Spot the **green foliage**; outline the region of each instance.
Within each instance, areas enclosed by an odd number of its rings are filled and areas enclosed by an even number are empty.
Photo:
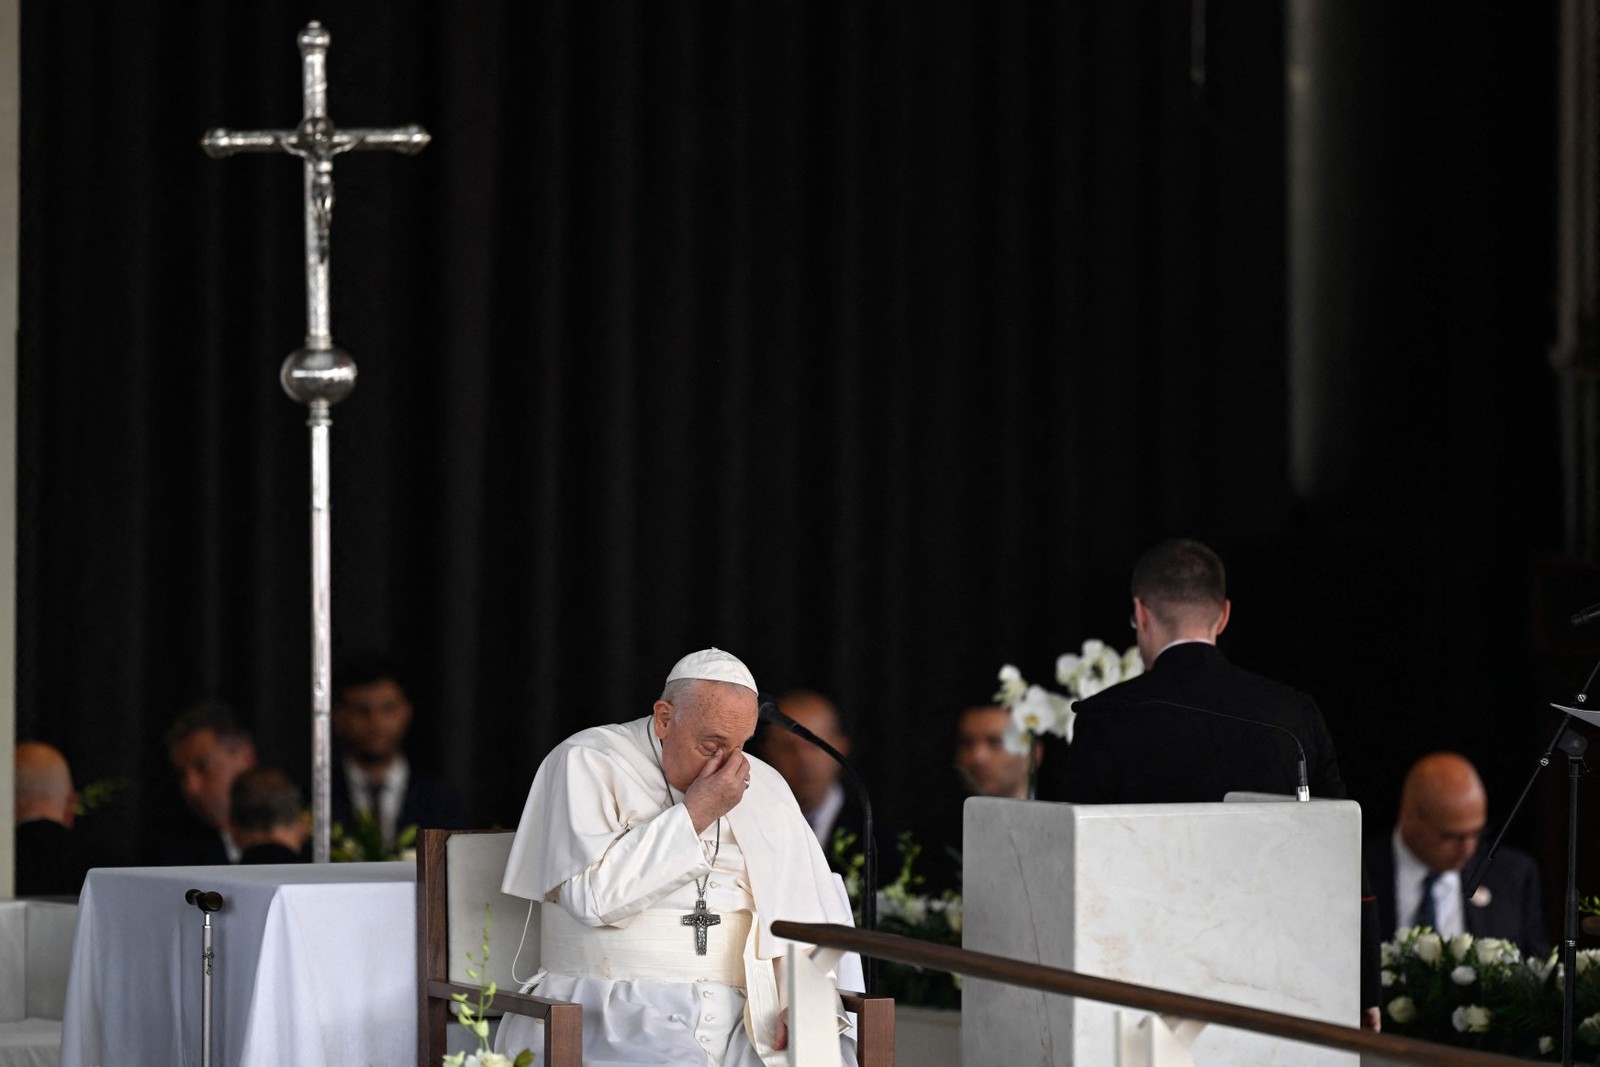
[[[398,833],[394,849],[384,848],[381,831],[372,813],[363,811],[354,812],[354,826],[348,831],[340,824],[334,824],[331,832],[330,859],[334,862],[365,862],[407,860],[414,858],[415,840],[418,828],[409,824]]]
[[[493,1058],[494,1062],[509,1062],[512,1067],[530,1067],[534,1059],[533,1051],[525,1049],[513,1059],[496,1057],[488,1049],[488,1021],[486,1014],[492,1006],[498,984],[491,980],[484,984],[490,953],[490,934],[492,927],[492,911],[486,904],[480,951],[476,957],[470,950],[466,955],[468,963],[467,974],[478,986],[478,994],[475,1000],[466,992],[453,993],[451,998],[456,1004],[456,1020],[474,1034],[478,1044],[477,1052],[470,1054],[463,1052],[444,1055],[441,1067],[478,1067],[484,1061]]]
[[[1384,1031],[1451,1045],[1499,1052],[1529,1059],[1559,1060],[1562,1016],[1562,969],[1555,951],[1545,958],[1526,959],[1513,942],[1464,934],[1447,941],[1426,926],[1405,930],[1382,947]],[[1582,950],[1577,956],[1576,981],[1579,1052],[1593,1058],[1600,1049],[1600,951]]]
[[[959,948],[961,941],[961,896],[948,890],[936,898],[914,892],[926,881],[913,870],[921,849],[908,834],[902,834],[896,844],[902,862],[895,878],[877,892],[877,930]],[[898,1003],[945,1008],[960,1008],[960,978],[949,973],[891,961],[879,961],[873,993],[893,996]],[[858,838],[847,831],[837,829],[829,846],[837,868],[841,869],[858,924],[860,920],[865,856],[855,848]]]
[[[86,785],[79,791],[74,811],[77,816],[83,816],[112,802],[129,784],[128,778],[110,778],[95,781]]]

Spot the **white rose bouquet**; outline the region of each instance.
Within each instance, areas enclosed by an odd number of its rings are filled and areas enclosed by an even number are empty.
[[[1382,945],[1381,1003],[1386,1031],[1451,1045],[1501,1052],[1529,1059],[1558,1059],[1562,1009],[1561,969],[1554,953],[1544,958],[1525,958],[1514,942],[1465,934],[1446,940],[1426,927],[1401,930],[1393,941]],[[1600,1049],[1600,965],[1600,953],[1588,950],[1579,954],[1577,973],[1579,1018],[1591,1023],[1587,1031],[1579,1026],[1578,1041]]]

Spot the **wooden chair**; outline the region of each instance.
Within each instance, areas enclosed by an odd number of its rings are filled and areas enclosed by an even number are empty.
[[[541,1067],[580,1067],[582,1044],[582,1008],[578,1004],[521,994],[511,973],[527,915],[528,901],[498,891],[515,832],[507,830],[422,830],[417,839],[419,1008],[418,1067],[438,1067],[445,1048],[453,994],[460,992],[476,998],[479,986],[465,975],[468,952],[479,955],[486,905],[493,911],[489,965],[485,976],[498,983],[493,1009],[543,1019],[545,1037]],[[846,1010],[856,1014],[858,1067],[894,1067],[894,999],[840,991]],[[538,969],[539,925],[536,919],[529,927],[517,969],[526,975]]]
[[[446,1050],[446,1030],[452,1018],[452,994],[465,993],[475,1000],[480,987],[466,976],[467,954],[480,955],[486,904],[492,912],[489,965],[484,976],[498,982],[492,1010],[544,1019],[544,1041],[540,1067],[580,1067],[582,1051],[582,1005],[522,994],[511,973],[528,912],[528,901],[498,891],[513,838],[513,831],[480,831],[422,830],[417,839],[417,922],[419,985],[418,1067],[438,1067]],[[539,924],[532,922],[518,969],[526,975],[537,969],[539,956]]]

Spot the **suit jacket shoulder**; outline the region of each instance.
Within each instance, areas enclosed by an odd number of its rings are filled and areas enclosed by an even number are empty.
[[[1165,649],[1151,670],[1078,703],[1073,743],[1066,748],[1065,759],[1051,758],[1041,770],[1039,797],[1071,801],[1136,803],[1221,800],[1229,791],[1295,792],[1299,753],[1304,750],[1313,795],[1341,798],[1345,793],[1331,738],[1313,699],[1295,689],[1232,665],[1210,644],[1186,643]]]

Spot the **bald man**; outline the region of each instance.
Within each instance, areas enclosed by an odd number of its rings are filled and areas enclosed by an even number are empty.
[[[783,777],[827,856],[831,859],[830,842],[836,827],[860,834],[860,815],[852,803],[847,810],[847,795],[839,780],[842,766],[821,748],[786,730],[768,728],[762,738],[762,755]],[[851,742],[843,729],[838,710],[832,702],[818,692],[796,689],[779,699],[779,710],[848,757]]]
[[[1368,868],[1378,900],[1381,929],[1386,936],[1398,929],[1425,924],[1448,938],[1463,932],[1512,940],[1528,955],[1544,955],[1551,946],[1542,913],[1539,875],[1530,856],[1505,846],[1498,850],[1478,890],[1469,900],[1464,896],[1465,880],[1475,873],[1483,853],[1488,799],[1479,775],[1469,760],[1453,752],[1434,752],[1415,762],[1404,780],[1397,824],[1389,838],[1370,843],[1366,851]]]
[[[65,757],[52,746],[38,742],[20,742],[15,749],[16,892],[18,896],[61,895],[76,896],[81,889],[87,868],[72,833],[77,797]]]

